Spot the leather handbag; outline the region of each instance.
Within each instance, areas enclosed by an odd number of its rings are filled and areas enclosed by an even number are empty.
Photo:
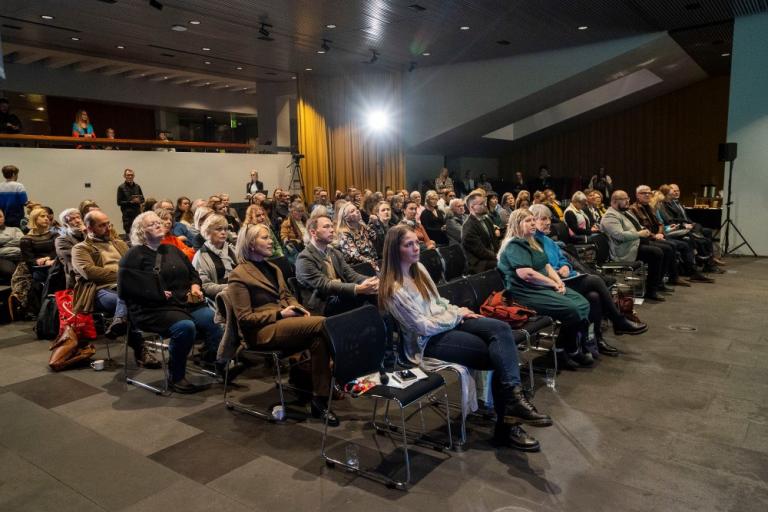
[[[60,371],[76,365],[91,358],[96,352],[95,347],[91,344],[81,345],[73,328],[71,325],[67,325],[57,339],[52,343],[50,348],[51,354],[49,360],[49,367],[55,371]]]
[[[531,317],[536,316],[536,311],[515,302],[509,299],[505,296],[503,291],[499,291],[491,294],[480,307],[480,313],[487,318],[492,318],[506,322],[513,328],[519,329],[529,321]]]

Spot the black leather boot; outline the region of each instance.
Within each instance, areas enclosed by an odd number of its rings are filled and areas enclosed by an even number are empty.
[[[540,443],[526,432],[520,425],[510,425],[502,423],[497,423],[494,432],[494,436],[491,441],[494,446],[503,447],[508,447],[517,450],[527,452],[536,452],[540,451]]]
[[[311,415],[317,419],[321,419],[324,423],[327,415],[328,422],[328,426],[332,427],[336,427],[340,425],[340,421],[336,415],[331,411],[327,410],[328,398],[326,397],[313,397],[310,403]]]
[[[547,415],[538,412],[533,404],[528,399],[525,395],[521,386],[505,386],[505,409],[503,421],[509,424],[515,424],[522,423],[533,426],[544,427],[552,425],[552,419]]]
[[[647,324],[640,322],[634,322],[621,315],[620,318],[613,322],[614,335],[621,335],[625,334],[632,335],[637,335],[646,332],[648,328]]]
[[[562,370],[575,371],[579,368],[579,364],[574,361],[563,351],[559,351],[557,354],[558,370]]]

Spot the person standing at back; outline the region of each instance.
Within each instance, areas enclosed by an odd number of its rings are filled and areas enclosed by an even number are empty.
[[[140,186],[134,181],[135,177],[134,171],[130,169],[125,169],[123,176],[125,181],[117,188],[117,203],[121,210],[124,233],[129,233],[134,219],[141,213],[141,206],[144,201],[143,193]]]
[[[6,181],[0,184],[0,209],[5,213],[6,225],[14,227],[20,227],[21,220],[24,218],[24,210],[25,206],[28,201],[28,197],[24,185],[18,182],[19,168],[13,165],[7,165],[2,168],[2,174]]]

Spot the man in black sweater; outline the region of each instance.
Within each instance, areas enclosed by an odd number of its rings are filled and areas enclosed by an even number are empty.
[[[465,201],[470,214],[462,227],[462,246],[467,257],[468,269],[471,274],[479,273],[496,267],[497,263],[497,253],[499,249],[499,241],[501,234],[488,217],[487,214],[486,197],[479,193],[471,193]]]
[[[126,234],[130,234],[130,229],[134,219],[141,213],[141,206],[144,201],[143,193],[140,186],[134,182],[135,174],[133,170],[126,168],[123,174],[125,182],[117,188],[117,203],[120,208],[122,213],[123,229]]]

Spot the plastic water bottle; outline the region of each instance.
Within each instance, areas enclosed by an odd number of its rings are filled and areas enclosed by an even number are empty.
[[[283,421],[285,418],[285,411],[283,406],[281,405],[277,405],[272,408],[272,409],[271,413],[273,418],[277,421]]]
[[[355,470],[359,468],[359,463],[358,446],[354,444],[348,444],[345,449],[346,455],[346,464]]]

